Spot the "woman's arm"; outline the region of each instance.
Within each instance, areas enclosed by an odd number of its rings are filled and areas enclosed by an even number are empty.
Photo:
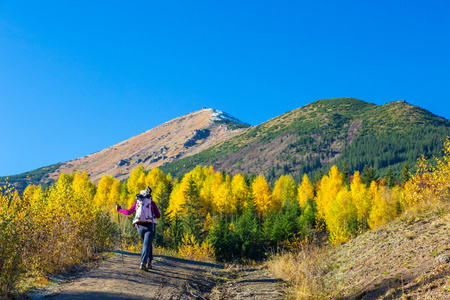
[[[155,217],[156,218],[160,218],[160,213],[158,208],[155,202],[154,201],[150,202],[152,203],[152,210],[154,211]]]
[[[130,215],[134,213],[135,212],[136,202],[135,202],[129,210],[122,209],[119,205],[117,211],[119,212],[126,215]]]

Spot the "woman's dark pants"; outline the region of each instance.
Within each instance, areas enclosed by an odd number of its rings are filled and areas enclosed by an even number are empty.
[[[141,256],[141,261],[142,263],[146,263],[151,262],[153,258],[152,249],[152,242],[155,236],[156,228],[156,224],[148,224],[144,225],[136,225],[139,234],[143,242],[143,244]]]

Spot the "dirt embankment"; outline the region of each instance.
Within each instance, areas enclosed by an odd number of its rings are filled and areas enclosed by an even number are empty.
[[[66,276],[44,290],[28,295],[33,299],[154,299],[286,299],[287,291],[281,282],[271,277],[263,270],[259,268],[225,268],[221,265],[200,262],[165,256],[155,256],[152,269],[147,272],[139,270],[140,254],[124,252],[123,261],[121,253],[117,253],[107,260],[83,272],[79,272]]]
[[[382,228],[365,233],[334,249],[328,253],[324,282],[330,292],[327,298],[332,299],[450,299],[450,215],[444,216],[404,217],[386,225]]]

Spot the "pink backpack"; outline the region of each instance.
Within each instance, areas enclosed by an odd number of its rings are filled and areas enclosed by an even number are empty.
[[[137,200],[136,203],[136,210],[135,217],[133,221],[133,224],[140,224],[142,225],[147,224],[156,223],[156,220],[155,220],[151,202],[152,202],[152,198],[151,197],[149,198],[142,198]]]

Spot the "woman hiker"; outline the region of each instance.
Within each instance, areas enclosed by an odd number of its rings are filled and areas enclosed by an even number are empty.
[[[122,209],[120,205],[116,206],[117,211],[126,215],[130,215],[136,211],[135,217],[133,221],[142,240],[143,244],[141,255],[141,260],[140,269],[146,271],[153,268],[152,267],[151,263],[153,259],[152,248],[152,242],[155,236],[157,222],[155,218],[160,218],[160,213],[155,202],[152,201],[151,190],[148,186],[147,190],[143,190],[138,194],[136,196],[136,201],[129,210]]]

